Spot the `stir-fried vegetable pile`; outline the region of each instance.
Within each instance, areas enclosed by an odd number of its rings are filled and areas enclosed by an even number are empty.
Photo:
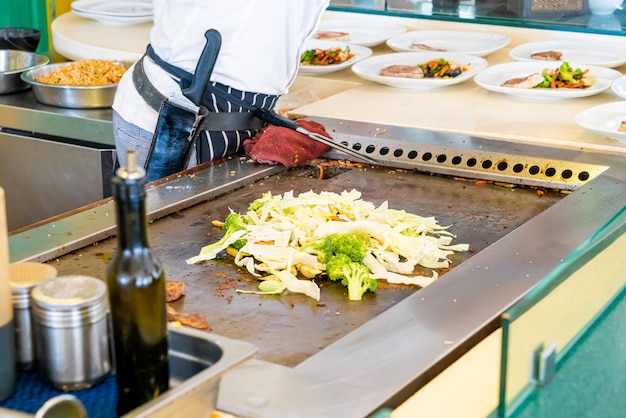
[[[326,49],[317,48],[304,51],[301,55],[300,61],[301,65],[326,65],[339,64],[347,61],[355,56],[348,45],[343,48],[337,47]]]
[[[214,259],[224,250],[233,255],[235,264],[246,269],[254,276],[262,280],[258,292],[237,291],[243,293],[276,294],[285,290],[305,294],[315,299],[320,300],[320,289],[312,278],[325,278],[340,282],[347,287],[349,300],[361,300],[364,293],[376,291],[376,281],[381,279],[393,283],[413,284],[424,287],[437,279],[438,275],[434,269],[431,277],[413,275],[416,265],[433,269],[450,267],[449,255],[456,251],[468,251],[468,244],[451,245],[454,236],[433,217],[423,217],[401,210],[389,209],[386,201],[377,208],[373,203],[362,200],[360,191],[352,190],[339,194],[331,192],[315,193],[311,191],[294,196],[293,191],[276,196],[268,192],[250,204],[247,213],[242,214],[232,211],[225,219],[223,226],[224,236],[219,240],[202,248],[199,255],[187,260],[188,265]]]
[[[434,59],[424,63],[418,65],[423,70],[425,78],[453,78],[463,73],[466,69],[456,63],[452,63],[447,60],[443,58]]]
[[[550,68],[546,68],[542,71],[543,81],[535,87],[538,88],[587,88],[592,87],[595,83],[595,77],[588,75],[588,69],[583,70],[580,68],[573,69],[568,62],[563,62],[558,68],[554,69]]]

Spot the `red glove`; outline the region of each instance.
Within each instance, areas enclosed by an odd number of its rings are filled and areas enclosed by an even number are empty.
[[[252,138],[244,141],[243,147],[247,155],[253,160],[262,163],[276,164],[279,163],[289,168],[295,167],[303,164],[330,150],[329,146],[314,140],[303,134],[291,129],[272,125],[269,125],[264,128]],[[298,120],[297,124],[311,132],[320,134],[330,138],[323,125],[314,121]]]

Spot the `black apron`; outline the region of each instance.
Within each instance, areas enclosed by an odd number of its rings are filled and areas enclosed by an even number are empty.
[[[209,43],[222,42],[216,30],[209,30],[205,35],[207,42],[197,65],[195,75],[168,63],[160,58],[148,44],[146,55],[175,79],[181,87],[181,92],[199,108],[193,110],[182,108],[175,101],[165,97],[150,83],[143,69],[143,57],[136,63],[133,75],[134,86],[146,102],[159,113],[159,118],[146,164],[147,180],[152,181],[179,172],[187,166],[192,147],[196,149],[198,163],[208,161],[234,154],[240,151],[244,140],[252,137],[264,126],[264,122],[255,116],[255,111],[260,108],[269,110],[273,108],[279,96],[240,91],[209,80],[219,49]]]

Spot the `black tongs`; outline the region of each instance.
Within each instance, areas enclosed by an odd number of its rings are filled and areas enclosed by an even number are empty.
[[[379,161],[369,156],[365,155],[350,148],[329,138],[317,133],[311,132],[301,126],[294,121],[279,115],[273,111],[259,108],[255,111],[255,115],[260,119],[272,125],[280,126],[294,130],[328,146],[365,161],[374,164],[378,164]]]

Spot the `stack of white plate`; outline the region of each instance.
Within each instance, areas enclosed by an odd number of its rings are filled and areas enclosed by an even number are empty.
[[[102,24],[113,25],[134,25],[152,22],[153,10],[153,4],[151,0],[114,1],[100,0],[78,0],[71,3],[72,12],[77,15],[86,18],[95,20]]]

